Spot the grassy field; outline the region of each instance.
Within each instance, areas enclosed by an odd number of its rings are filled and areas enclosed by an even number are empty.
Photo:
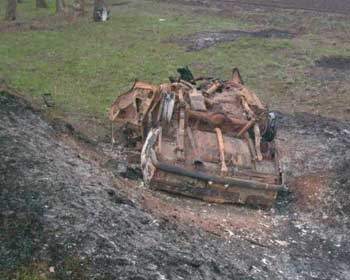
[[[348,16],[342,15],[289,10],[274,10],[269,12],[258,10],[246,10],[222,11],[212,8],[196,7],[150,1],[110,1],[111,19],[105,23],[95,23],[88,17],[72,21],[68,24],[58,23],[57,19],[53,20],[54,0],[49,1],[50,8],[46,10],[35,10],[34,0],[24,0],[19,6],[18,20],[22,23],[15,29],[1,28],[0,39],[0,77],[6,80],[9,85],[24,92],[35,102],[41,102],[41,94],[48,92],[52,94],[56,102],[58,110],[62,111],[75,123],[89,122],[91,118],[104,122],[107,108],[119,93],[128,89],[136,78],[156,83],[167,80],[168,76],[175,74],[177,67],[188,65],[196,75],[211,75],[228,79],[233,66],[239,67],[247,84],[259,94],[274,109],[285,111],[307,111],[333,117],[349,119],[350,113],[347,108],[350,103],[349,93],[350,81],[344,77],[329,80],[327,75],[334,75],[332,71],[315,69],[314,61],[325,56],[350,56],[350,21]],[[245,38],[232,42],[218,44],[210,48],[194,52],[186,52],[184,47],[169,39],[183,36],[202,31],[238,30],[259,30],[271,28],[288,30],[298,35],[293,39],[275,39]],[[34,21],[42,22],[37,29],[23,28]],[[0,12],[4,15],[4,7],[0,7]],[[8,24],[1,20],[0,25]]]

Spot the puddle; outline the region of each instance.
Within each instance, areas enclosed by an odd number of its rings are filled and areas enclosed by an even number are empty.
[[[315,61],[315,65],[318,67],[327,68],[332,68],[342,70],[350,70],[350,57],[338,56],[325,56]]]
[[[274,39],[272,38],[286,39],[290,39],[294,38],[296,34],[289,31],[284,30],[272,29],[267,29],[269,30],[251,31],[231,30],[227,31],[213,32],[202,32],[193,34],[185,37],[179,38],[171,39],[171,42],[175,42],[180,45],[185,46],[187,51],[197,51],[208,48],[216,44],[224,42],[229,42],[237,40],[242,37],[251,38]]]

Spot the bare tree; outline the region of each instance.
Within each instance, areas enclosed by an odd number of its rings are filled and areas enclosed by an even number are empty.
[[[48,4],[47,4],[46,0],[36,0],[36,8],[48,8]]]
[[[56,13],[64,13],[65,11],[66,5],[65,0],[56,0]]]
[[[6,9],[5,20],[9,20],[10,21],[16,20],[16,12],[17,4],[17,0],[7,0],[7,5]]]

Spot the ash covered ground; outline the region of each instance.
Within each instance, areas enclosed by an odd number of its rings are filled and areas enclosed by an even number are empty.
[[[22,99],[1,90],[0,104],[0,278],[9,279],[22,267],[40,266],[46,276],[56,279],[350,279],[350,253],[349,226],[350,204],[348,199],[350,192],[350,122],[332,120],[313,115],[301,114],[292,116],[279,114],[279,132],[277,141],[286,170],[286,180],[292,193],[283,195],[272,210],[261,210],[229,205],[215,205],[184,198],[171,196],[146,189],[140,182],[130,182],[114,176],[111,171],[102,167],[108,158],[113,158],[113,153],[104,153],[105,149],[82,142],[68,124],[46,121]]]

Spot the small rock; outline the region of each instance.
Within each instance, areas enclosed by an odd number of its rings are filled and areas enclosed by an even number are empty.
[[[279,245],[284,247],[288,246],[289,243],[285,241],[279,240],[275,240],[275,242]]]
[[[158,266],[154,264],[149,264],[145,267],[149,270],[153,270],[151,271],[157,270]]]

